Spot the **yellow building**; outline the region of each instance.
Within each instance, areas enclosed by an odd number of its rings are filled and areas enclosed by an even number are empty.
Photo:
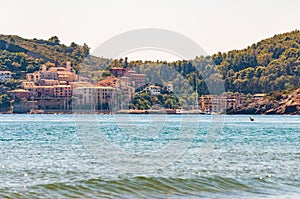
[[[213,95],[205,95],[200,97],[200,101],[199,104],[201,105],[201,109],[203,112],[214,113],[225,113],[226,110],[230,109],[234,109],[243,102],[240,96],[236,95],[223,95],[219,96]]]

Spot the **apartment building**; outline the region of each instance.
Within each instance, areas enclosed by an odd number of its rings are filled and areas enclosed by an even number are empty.
[[[238,95],[223,95],[219,96],[213,95],[205,95],[200,97],[199,103],[203,112],[216,113],[223,113],[227,110],[230,109],[234,109],[243,102],[242,97]]]
[[[74,98],[73,105],[76,109],[80,109],[101,110],[107,110],[111,109],[115,94],[115,89],[112,87],[94,86],[92,87],[80,87],[76,88],[73,90],[73,94]]]
[[[52,86],[36,86],[28,87],[27,89],[30,93],[30,98],[34,99],[53,98],[62,98],[67,97],[67,98],[72,96],[72,89],[70,85],[56,85]]]
[[[41,79],[40,76],[40,72],[35,72],[33,73],[28,73],[26,76],[27,81],[30,82],[37,82]]]
[[[128,79],[134,84],[132,85],[136,88],[139,88],[145,86],[146,82],[146,75],[144,74],[140,74],[133,70],[129,70],[126,72],[126,76],[130,78]]]
[[[50,67],[48,70],[47,68],[44,64],[42,67],[42,70],[34,73],[28,73],[26,77],[28,82],[38,82],[42,80],[56,80],[70,82],[76,81],[78,80],[78,76],[68,63],[66,67]]]
[[[20,99],[29,99],[30,95],[30,92],[24,89],[14,89],[16,90],[9,91],[10,97],[11,95],[13,99],[19,98]]]
[[[149,86],[145,87],[146,92],[151,93],[149,94],[153,96],[161,94],[161,87],[159,86],[151,85],[147,85]]]

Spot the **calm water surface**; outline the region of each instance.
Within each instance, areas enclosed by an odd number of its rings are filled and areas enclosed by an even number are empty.
[[[300,198],[300,116],[253,116],[256,121],[250,122],[247,115],[229,116],[224,116],[224,124],[212,134],[209,130],[211,123],[211,116],[203,115],[101,115],[94,116],[88,115],[0,115],[0,198],[179,198]]]

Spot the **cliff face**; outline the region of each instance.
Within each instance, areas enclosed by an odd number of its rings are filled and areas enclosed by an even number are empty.
[[[300,114],[300,88],[299,88],[292,91],[275,91],[266,96],[265,98],[240,106],[235,109],[230,111],[229,114],[291,114],[295,115],[296,114]]]

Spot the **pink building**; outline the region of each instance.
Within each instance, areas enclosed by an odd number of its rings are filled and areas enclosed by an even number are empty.
[[[53,86],[61,84],[60,83],[60,81],[59,80],[49,79],[41,79],[39,82],[40,86]]]
[[[35,99],[51,97],[53,96],[53,86],[35,86],[31,87],[27,88],[27,89],[30,93],[30,97]]]
[[[127,77],[129,77],[130,81],[133,83],[135,88],[138,88],[144,86],[146,83],[146,75],[144,74],[139,74],[135,72],[137,71],[132,70],[128,70],[126,74]]]
[[[54,91],[53,96],[54,97],[71,97],[72,95],[72,89],[70,85],[55,85],[57,86],[53,86]]]
[[[110,69],[110,73],[114,75],[116,77],[121,77],[125,75],[127,71],[126,69],[122,68],[115,67]]]
[[[28,73],[26,76],[28,82],[38,82],[40,79],[40,73],[38,72],[34,72],[36,73]]]
[[[22,89],[15,89],[17,90],[13,90],[9,92],[11,96],[15,99],[15,98],[24,99],[29,99],[30,95],[30,92],[26,90]]]

